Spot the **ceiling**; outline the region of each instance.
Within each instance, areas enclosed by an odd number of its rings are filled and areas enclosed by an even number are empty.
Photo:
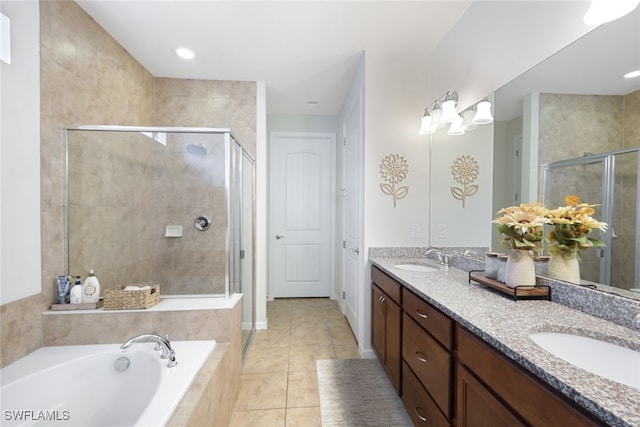
[[[596,28],[581,38],[496,91],[495,98],[495,120],[507,121],[522,115],[522,97],[531,92],[594,95],[625,95],[640,89],[640,78],[628,79],[622,78],[625,73],[640,69],[640,7],[626,16]]]
[[[160,1],[150,0],[131,1],[79,0],[79,5],[90,15],[147,69],[157,77],[197,79],[266,81],[268,114],[312,114],[337,115],[364,51],[391,58],[398,55],[428,56],[470,5],[470,1],[445,0],[437,1],[404,1],[398,0],[376,1],[268,1],[188,1],[182,0]],[[197,56],[191,60],[182,60],[173,53],[176,47],[189,47]],[[311,100],[319,102],[314,107],[307,103]]]

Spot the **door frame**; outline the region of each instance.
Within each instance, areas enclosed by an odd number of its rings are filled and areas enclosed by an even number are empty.
[[[300,132],[272,131],[269,135],[269,163],[271,166],[271,147],[278,138],[297,138],[324,139],[328,138],[332,140],[331,147],[331,157],[329,163],[330,182],[329,186],[330,190],[330,234],[329,238],[330,256],[330,276],[333,281],[330,286],[330,299],[337,299],[336,268],[336,195],[336,133],[328,132]],[[272,242],[271,217],[272,209],[269,196],[268,213],[268,222],[269,226],[268,239],[268,260],[267,264],[269,267],[267,293],[267,300],[272,301],[275,299],[274,294],[275,286],[272,279],[271,262],[272,252],[271,248]],[[270,182],[267,186],[270,192]],[[269,181],[271,178],[271,173],[269,173]]]

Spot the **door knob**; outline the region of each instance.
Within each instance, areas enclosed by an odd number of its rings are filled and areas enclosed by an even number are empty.
[[[277,235],[274,237],[278,240],[279,240],[285,237],[286,236],[281,235]]]
[[[354,253],[359,254],[359,248],[353,248],[350,250]]]

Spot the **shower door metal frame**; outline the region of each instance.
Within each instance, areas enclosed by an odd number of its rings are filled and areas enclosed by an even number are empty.
[[[615,156],[625,154],[636,153],[638,166],[637,184],[640,184],[640,147],[627,149],[614,151],[565,160],[546,163],[540,165],[540,199],[543,203],[547,197],[545,184],[550,171],[572,166],[591,165],[601,163],[603,172],[602,183],[602,216],[601,221],[609,225],[608,231],[601,233],[601,239],[605,244],[605,248],[598,248],[600,260],[600,284],[611,285],[611,267],[613,224],[614,194],[615,184]],[[636,237],[635,254],[635,287],[639,288],[640,258],[640,240]],[[636,236],[640,229],[640,197],[636,198]],[[640,196],[640,192],[637,187],[636,193]]]

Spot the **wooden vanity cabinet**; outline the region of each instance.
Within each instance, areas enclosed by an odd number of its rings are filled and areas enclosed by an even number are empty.
[[[456,416],[459,427],[488,426],[510,426],[525,425],[551,427],[572,427],[605,425],[579,410],[566,400],[483,341],[457,324],[456,345],[458,358],[456,392]]]
[[[401,341],[402,327],[401,323],[402,317],[400,305],[401,301],[401,285],[375,267],[372,267],[371,306],[372,321],[371,326],[371,335],[372,347],[397,393],[401,395]]]

